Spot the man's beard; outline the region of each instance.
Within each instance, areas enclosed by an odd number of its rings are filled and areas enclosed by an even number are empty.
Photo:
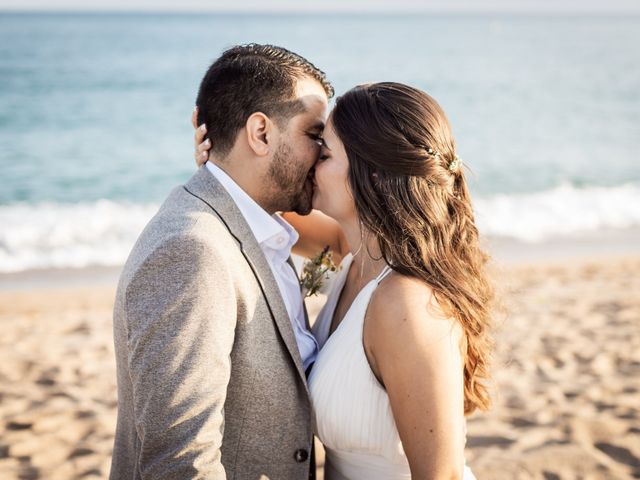
[[[301,215],[306,215],[310,213],[312,207],[313,185],[309,170],[297,164],[291,152],[290,146],[286,143],[282,142],[276,151],[270,167],[267,173],[267,177],[270,183],[272,194],[269,200],[274,210],[279,211],[293,211]]]

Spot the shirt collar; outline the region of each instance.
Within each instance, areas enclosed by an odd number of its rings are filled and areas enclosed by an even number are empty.
[[[281,232],[271,237],[263,243],[274,250],[284,250],[287,259],[290,254],[292,247],[297,242],[299,235],[295,229],[279,214],[274,214],[272,218],[281,226]],[[284,238],[284,241],[280,240]]]
[[[259,205],[223,170],[218,166],[211,162],[205,164],[214,177],[218,180],[233,199],[250,228],[254,236],[261,247],[266,246],[275,250],[282,250],[286,248],[290,253],[291,247],[298,241],[298,235],[291,225],[287,222],[278,214],[270,215]]]

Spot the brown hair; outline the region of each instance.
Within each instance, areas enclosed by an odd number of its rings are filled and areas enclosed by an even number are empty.
[[[284,48],[271,45],[248,44],[235,46],[225,51],[210,67],[201,82],[196,101],[199,110],[198,123],[207,125],[207,136],[212,143],[212,150],[223,155],[229,152],[233,146],[237,135],[251,114],[261,112],[274,118],[281,126],[293,116],[301,111],[301,103],[293,101],[297,79],[310,78],[319,82],[330,99],[335,92],[324,73],[303,57]]]
[[[490,337],[491,309],[494,293],[485,269],[488,256],[481,250],[468,189],[455,152],[455,145],[446,116],[435,100],[422,91],[399,83],[386,82],[355,87],[337,99],[332,115],[335,132],[342,141],[349,160],[349,180],[359,218],[365,228],[377,237],[384,260],[397,272],[423,280],[431,287],[441,308],[462,326],[465,338],[464,373],[464,410],[467,415],[478,408],[485,410],[491,405],[488,390],[481,380],[489,377],[488,366],[492,345]]]

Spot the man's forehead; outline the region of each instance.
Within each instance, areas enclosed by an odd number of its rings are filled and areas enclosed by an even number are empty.
[[[317,80],[311,79],[301,79],[297,81],[296,90],[296,99],[302,102],[306,111],[310,111],[323,112],[323,119],[327,117],[325,111],[328,105],[328,97],[322,85]]]
[[[328,103],[327,94],[324,88],[321,83],[317,80],[309,77],[303,77],[296,81],[296,98],[317,97],[324,100],[325,104]]]

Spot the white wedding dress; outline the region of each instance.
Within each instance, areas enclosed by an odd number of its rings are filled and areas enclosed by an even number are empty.
[[[314,412],[315,432],[325,448],[325,480],[383,480],[410,479],[411,475],[408,462],[396,426],[386,391],[380,384],[370,368],[362,342],[364,317],[371,297],[378,284],[391,270],[387,265],[378,277],[370,282],[360,291],[336,330],[329,336],[330,324],[352,260],[350,253],[343,260],[340,270],[335,278],[325,306],[321,311],[312,329],[321,349],[308,380]],[[464,480],[475,480],[471,470],[465,466]]]

